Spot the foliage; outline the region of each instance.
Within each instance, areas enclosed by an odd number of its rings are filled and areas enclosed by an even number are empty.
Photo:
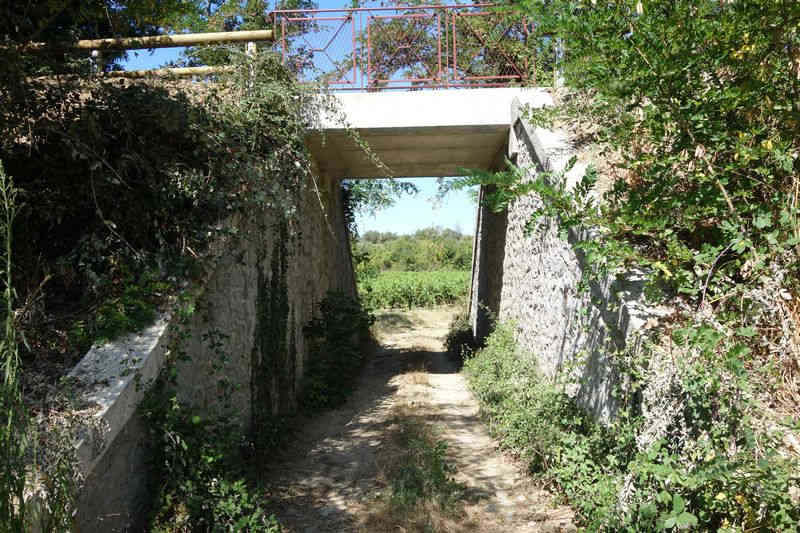
[[[389,271],[381,273],[372,279],[359,283],[359,293],[361,300],[366,306],[374,308],[411,307],[427,307],[437,305],[444,305],[456,303],[465,299],[467,294],[470,277],[470,271],[439,271],[417,272]]]
[[[307,9],[316,7],[316,3],[311,0],[282,0],[278,2],[272,2],[265,0],[195,0],[190,4],[194,4],[190,14],[184,17],[184,28],[200,33],[212,32],[259,30],[273,28],[273,20],[269,15],[272,9]],[[170,64],[173,66],[226,65],[231,62],[232,52],[231,47],[213,46],[196,46],[187,48],[182,54],[183,58]],[[272,47],[271,43],[254,43],[259,53],[267,53]]]
[[[344,402],[351,393],[364,361],[364,353],[362,343],[369,338],[369,329],[375,318],[362,307],[359,302],[340,292],[329,292],[319,306],[319,314],[310,321],[305,330],[309,344],[308,365],[304,372],[300,404],[305,408],[311,410],[336,407]]]
[[[188,364],[191,360],[186,344],[192,333],[191,326],[198,304],[184,293],[176,310],[165,361],[154,382],[142,384],[148,388],[139,407],[140,416],[147,422],[150,493],[152,497],[147,530],[162,533],[189,531],[278,533],[280,527],[275,517],[266,513],[259,479],[252,473],[263,457],[274,451],[287,433],[284,418],[263,416],[258,420],[264,426],[248,435],[241,425],[247,421],[233,416],[232,396],[236,388],[223,385],[230,357],[220,340],[222,333],[211,329],[204,332],[202,338],[214,358],[206,368],[209,376],[217,378],[216,399],[210,408],[196,409],[184,405],[178,393],[179,363]]]
[[[221,221],[234,213],[252,213],[273,207],[280,217],[292,217],[309,177],[306,148],[303,142],[307,125],[320,106],[294,84],[277,59],[267,54],[252,60],[237,52],[233,56],[241,68],[209,85],[155,85],[88,81],[55,85],[32,81],[25,102],[3,102],[9,108],[24,103],[26,132],[5,121],[2,149],[9,169],[17,177],[27,207],[20,211],[15,240],[19,268],[15,270],[15,282],[21,289],[20,300],[29,304],[21,326],[36,339],[31,348],[54,359],[85,350],[88,343],[140,327],[179,281],[196,275],[198,262],[211,240],[230,234]],[[59,113],[47,112],[57,101]]]
[[[471,356],[478,347],[469,319],[467,311],[462,311],[454,316],[449,326],[447,334],[444,341],[445,348],[449,356],[462,361]]]
[[[59,443],[47,450],[38,450],[39,433],[25,402],[19,350],[20,343],[26,341],[17,327],[18,317],[15,311],[16,290],[13,284],[13,239],[15,219],[20,207],[18,198],[19,192],[0,160],[0,231],[2,235],[2,299],[3,307],[0,311],[5,329],[0,345],[0,360],[3,378],[0,384],[0,532],[22,532],[34,529],[45,533],[69,530],[71,526],[76,485],[74,476],[71,446]]]
[[[796,255],[800,234],[797,199],[798,117],[798,53],[800,39],[796,29],[800,6],[793,1],[751,2],[680,1],[667,3],[626,1],[609,3],[528,0],[522,9],[536,18],[543,30],[563,37],[566,49],[561,66],[567,83],[585,97],[573,98],[565,107],[598,125],[597,136],[619,151],[621,170],[601,204],[585,211],[584,222],[600,228],[605,238],[580,243],[587,255],[614,267],[631,263],[654,268],[654,282],[700,303],[738,300],[785,253]],[[791,280],[798,280],[796,260],[789,267]]]
[[[90,60],[85,52],[67,52],[62,45],[79,39],[89,39],[113,37],[134,37],[157,34],[183,27],[183,21],[196,10],[195,2],[180,0],[167,0],[156,2],[149,0],[129,0],[125,2],[117,2],[110,0],[92,0],[77,2],[66,0],[52,0],[45,2],[33,0],[3,0],[0,4],[0,35],[9,47],[0,50],[0,57],[3,61],[2,86],[10,73],[28,75],[32,74],[67,73],[86,75],[93,70],[110,70],[120,68],[119,61],[126,53],[118,51],[103,51],[98,58]],[[15,47],[23,47],[32,42],[46,42],[51,48],[34,56],[20,53]]]
[[[17,210],[17,192],[11,179],[6,174],[0,161],[0,200],[2,200],[0,226],[3,236],[3,264],[2,268],[3,280],[3,309],[4,333],[0,347],[3,369],[3,379],[0,390],[0,525],[4,531],[15,532],[22,532],[26,530],[26,506],[16,504],[23,501],[26,478],[26,456],[30,453],[32,444],[28,431],[30,425],[22,396],[19,374],[19,362],[18,341],[14,313],[14,292],[12,274],[12,247],[13,225]]]
[[[531,113],[528,119],[540,125],[556,118],[572,129],[579,142],[599,142],[609,166],[601,175],[591,168],[573,189],[567,186],[564,174],[512,169],[497,174],[475,173],[465,182],[491,185],[497,192],[487,195],[489,205],[500,209],[532,192],[540,203],[527,228],[538,233],[555,226],[568,236],[587,266],[584,281],[602,283],[634,267],[648,276],[647,297],[672,304],[677,312],[661,324],[677,345],[673,352],[630,361],[625,353],[607,354],[631,389],[621,392],[628,402],[613,429],[629,443],[618,453],[607,454],[607,438],[583,426],[551,435],[528,419],[512,423],[497,415],[510,438],[527,442],[528,428],[535,442],[556,443],[548,471],[580,510],[590,528],[645,530],[693,527],[702,530],[795,530],[799,516],[786,491],[798,483],[791,473],[797,466],[780,457],[777,429],[796,432],[797,403],[779,398],[796,396],[797,356],[798,246],[800,242],[797,169],[798,145],[797,23],[800,13],[797,2],[583,2],[531,0],[517,4],[566,47],[559,65],[570,88],[559,93],[561,107],[553,113]],[[512,387],[487,388],[486,401],[507,414],[527,397]],[[549,394],[537,393],[531,411],[550,405]],[[502,408],[502,398],[516,397]],[[540,418],[558,419],[551,411]]]
[[[60,377],[91,344],[142,327],[188,282],[196,280],[213,252],[207,244],[241,237],[236,228],[256,226],[246,219],[268,211],[284,223],[295,214],[311,174],[304,140],[308,125],[324,103],[299,89],[275,57],[267,53],[251,59],[231,48],[233,70],[206,83],[108,81],[78,77],[38,78],[50,61],[0,46],[2,61],[9,57],[0,74],[0,155],[17,180],[21,205],[13,231],[14,268],[7,271],[17,289],[14,311],[2,315],[14,318],[19,337],[27,341],[18,346],[26,395],[40,422],[53,408],[54,389],[61,393]],[[160,494],[189,508],[189,516],[196,524],[219,523],[236,524],[227,502],[242,507],[241,515],[265,524],[235,476],[215,485],[222,477],[212,468],[188,474]],[[44,456],[18,453],[10,441],[3,449],[3,471],[12,471],[21,484],[25,472],[41,474],[42,485],[59,482],[52,469],[68,463],[34,464]],[[22,433],[30,441],[37,437],[42,453],[59,444],[60,435],[35,432],[32,424]],[[3,492],[17,492],[12,480],[4,480]],[[206,450],[194,436],[177,434]],[[53,507],[63,499],[47,497],[46,505]],[[226,224],[232,218],[242,223],[234,228]],[[197,500],[190,499],[194,485],[198,486]],[[92,36],[78,32],[69,38]],[[22,469],[14,458],[27,461]],[[170,513],[179,511],[163,502]]]
[[[403,452],[400,457],[395,458],[392,470],[388,474],[391,490],[391,504],[401,507],[411,507],[421,500],[436,499],[440,505],[447,505],[459,498],[464,488],[452,478],[456,468],[447,462],[447,443],[443,440],[437,440],[419,425],[400,419],[397,434],[392,437],[397,440],[396,444]]]
[[[418,191],[417,187],[411,182],[402,181],[394,178],[378,178],[374,179],[363,179],[343,180],[342,187],[348,192],[348,201],[354,213],[374,215],[379,211],[392,206],[396,200],[404,195],[416,195]],[[351,231],[351,234],[356,235],[358,231]]]
[[[800,514],[787,493],[797,464],[772,453],[761,454],[751,420],[741,415],[749,411],[743,382],[725,384],[718,382],[716,388],[708,389],[716,370],[706,363],[687,365],[670,388],[684,400],[684,409],[664,437],[642,447],[648,424],[633,405],[619,414],[616,421],[607,426],[594,422],[565,392],[564,386],[541,376],[530,354],[519,351],[510,326],[500,323],[488,339],[486,347],[466,360],[465,370],[471,386],[489,420],[492,431],[501,438],[502,445],[525,459],[535,475],[558,484],[586,527],[590,531],[656,531],[692,528],[699,531],[739,531],[743,530],[788,531],[798,528]],[[684,438],[686,432],[702,435],[695,448]],[[676,402],[675,398],[661,396],[657,403]]]
[[[450,270],[467,270],[471,269],[472,251],[472,237],[453,230],[433,227],[416,231],[413,235],[397,235],[390,232],[384,233],[372,231],[366,233],[352,243],[357,278],[361,281],[374,277],[379,272],[390,270],[415,271]]]
[[[248,441],[237,426],[223,419],[216,419],[193,412],[181,405],[163,377],[150,394],[143,408],[149,423],[154,464],[158,467],[158,485],[155,490],[154,506],[149,531],[167,533],[184,531],[277,533],[281,529],[274,516],[267,515],[260,503],[261,498],[252,481],[248,481],[249,461],[252,455]]]
[[[370,56],[371,79],[376,87],[385,87],[389,85],[385,80],[426,79],[442,83],[443,70],[453,69],[452,79],[467,79],[470,84],[490,86],[504,76],[520,76],[525,79],[541,79],[542,70],[552,64],[552,46],[530,39],[531,25],[527,25],[524,17],[503,5],[472,7],[465,3],[459,13],[481,13],[485,16],[463,16],[440,23],[438,17],[378,18],[370,22],[369,40],[365,32],[357,37],[357,56],[366,57],[368,48]],[[406,0],[393,3],[399,13],[425,13],[426,11],[403,11],[405,7],[414,8],[431,6],[429,2],[418,0]],[[337,73],[326,74],[335,79],[353,67],[346,61],[339,61]],[[458,43],[458,54],[451,51],[451,40]],[[413,39],[413,45],[398,47],[398,43]],[[412,81],[411,85],[424,85],[432,82]],[[355,2],[359,5],[371,2]]]

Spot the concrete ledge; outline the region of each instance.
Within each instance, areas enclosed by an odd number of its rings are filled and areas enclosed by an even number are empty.
[[[333,96],[347,125],[355,129],[379,129],[470,126],[509,125],[511,118],[509,105],[514,98],[533,107],[552,106],[552,98],[547,90],[540,88],[477,88],[461,90],[376,92],[360,92],[338,93]],[[320,129],[331,131],[344,128],[338,114],[330,114],[322,117]]]
[[[82,472],[87,477],[91,474],[110,444],[132,418],[148,386],[156,377],[162,366],[167,349],[169,314],[162,314],[152,325],[139,332],[127,335],[113,342],[93,347],[67,376],[75,380],[80,403],[96,406],[96,411],[86,423],[78,436],[77,455]]]

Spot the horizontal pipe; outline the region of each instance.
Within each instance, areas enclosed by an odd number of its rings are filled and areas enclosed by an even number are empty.
[[[181,77],[204,76],[234,71],[234,67],[228,66],[202,66],[198,67],[167,68],[146,70],[120,71],[111,71],[97,74],[99,77],[108,78],[120,78],[137,79],[154,77],[158,78]]]
[[[272,41],[275,33],[271,30],[254,30],[250,31],[216,32],[150,36],[121,38],[116,38],[81,40],[73,43],[64,43],[63,49],[93,50],[128,50],[179,47],[191,46],[205,44],[246,42],[251,41]],[[60,47],[46,43],[29,43],[22,48],[28,51],[41,51]]]

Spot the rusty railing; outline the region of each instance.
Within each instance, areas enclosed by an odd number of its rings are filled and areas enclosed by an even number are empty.
[[[506,86],[536,84],[534,59],[527,50],[527,42],[533,27],[523,19],[494,4],[455,5],[367,7],[347,9],[281,10],[273,11],[276,47],[281,54],[285,65],[295,72],[301,82],[322,82],[334,90],[371,90]]]

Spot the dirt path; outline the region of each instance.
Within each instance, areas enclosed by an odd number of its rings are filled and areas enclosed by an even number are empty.
[[[493,532],[544,532],[573,531],[569,509],[554,507],[550,495],[532,485],[519,466],[501,453],[478,415],[478,407],[455,363],[442,352],[442,342],[453,313],[451,309],[381,312],[375,332],[381,345],[369,362],[357,391],[342,408],[322,414],[304,425],[287,453],[276,461],[268,475],[276,514],[287,531],[300,533],[321,532],[368,531],[375,528],[366,524],[386,489],[386,482],[381,479],[382,443],[391,427],[393,414],[400,408],[434,427],[438,438],[448,442],[448,460],[455,468],[455,479],[467,487],[461,511],[446,530]]]

